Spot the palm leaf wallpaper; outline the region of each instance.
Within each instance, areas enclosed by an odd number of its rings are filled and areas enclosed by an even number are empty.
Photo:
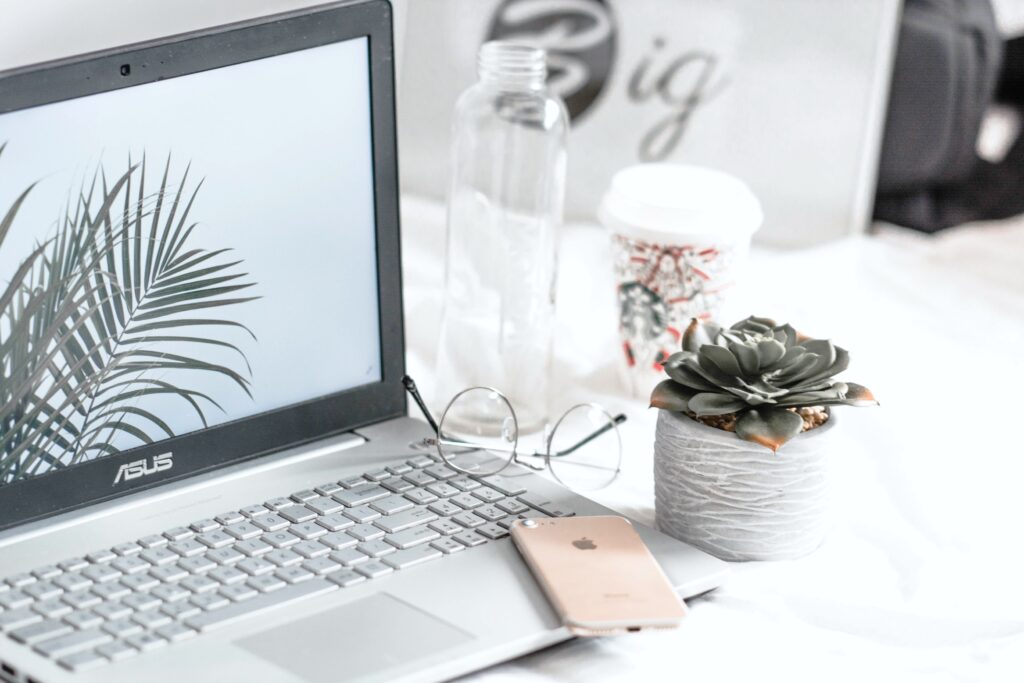
[[[172,401],[208,426],[211,411],[223,412],[207,381],[200,392],[198,378],[221,377],[219,385],[251,396],[252,371],[238,333],[255,342],[253,332],[231,316],[238,307],[259,297],[241,259],[233,258],[230,249],[206,249],[192,246],[202,226],[190,216],[202,182],[191,183],[188,167],[174,180],[170,156],[155,175],[144,158],[136,164],[129,161],[121,175],[108,179],[101,166],[80,188],[72,188],[56,223],[23,259],[7,283],[0,279],[0,485],[176,435],[161,407]],[[24,188],[0,219],[0,251],[25,201],[30,201],[36,184]],[[6,143],[0,145],[1,164]]]

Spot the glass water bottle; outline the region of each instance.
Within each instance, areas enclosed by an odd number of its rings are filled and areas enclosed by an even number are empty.
[[[446,285],[438,353],[436,402],[440,410],[459,391],[471,386],[492,386],[504,392],[515,406],[520,432],[538,431],[546,425],[551,349],[554,329],[557,229],[562,220],[567,152],[568,116],[563,102],[546,88],[546,55],[543,49],[502,42],[488,42],[481,47],[478,58],[479,80],[460,97],[455,108],[453,135],[453,167],[448,199]],[[495,435],[508,426],[499,423],[507,412],[482,405],[476,410],[448,417],[451,425],[462,419],[468,431]]]

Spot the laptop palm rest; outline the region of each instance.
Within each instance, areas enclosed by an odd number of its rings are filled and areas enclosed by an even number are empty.
[[[473,635],[385,593],[364,598],[334,609],[244,638],[234,643],[252,654],[312,683],[332,683],[372,676],[396,665],[404,664],[472,640]]]

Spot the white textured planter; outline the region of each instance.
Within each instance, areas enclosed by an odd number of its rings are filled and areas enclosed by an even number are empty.
[[[664,532],[725,560],[778,560],[799,558],[815,550],[823,541],[827,527],[828,497],[826,455],[829,434],[836,423],[834,411],[824,425],[793,438],[773,454],[769,449],[740,439],[734,434],[703,425],[682,414],[661,410],[657,426],[654,457],[657,527]]]

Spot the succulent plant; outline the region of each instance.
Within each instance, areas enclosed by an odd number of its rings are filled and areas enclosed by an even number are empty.
[[[652,392],[651,405],[662,409],[689,413],[699,417],[736,414],[735,431],[740,438],[766,446],[774,452],[803,429],[803,418],[789,408],[843,405],[877,405],[872,393],[861,385],[835,380],[834,376],[848,367],[849,353],[827,340],[813,339],[800,334],[789,324],[777,325],[774,320],[750,316],[727,329],[713,323],[693,318],[682,337],[682,350],[669,357],[663,365],[670,379],[661,382]]]

